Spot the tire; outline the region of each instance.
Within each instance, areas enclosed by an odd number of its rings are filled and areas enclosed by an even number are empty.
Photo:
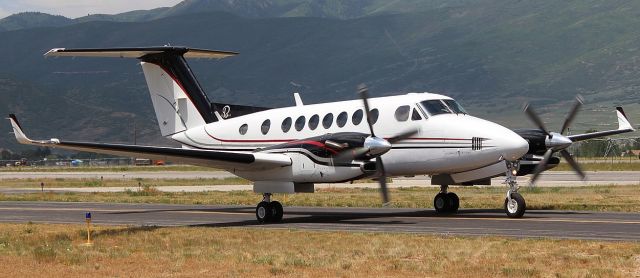
[[[449,200],[449,211],[447,212],[455,213],[458,211],[459,207],[459,198],[456,193],[450,192],[446,194]]]
[[[512,202],[510,204],[508,198],[505,198],[504,207],[505,212],[509,218],[521,218],[524,214],[526,209],[526,205],[525,200],[519,193],[513,193],[512,192],[511,197]]]
[[[272,218],[271,221],[274,222],[279,222],[282,220],[283,216],[283,207],[281,203],[277,201],[273,201],[270,205],[271,205]]]
[[[270,222],[272,218],[272,210],[271,205],[267,202],[262,201],[257,205],[256,210],[256,217],[260,225],[267,222]]]
[[[446,193],[438,193],[434,198],[434,206],[436,213],[445,213],[449,211],[450,203],[450,201]]]

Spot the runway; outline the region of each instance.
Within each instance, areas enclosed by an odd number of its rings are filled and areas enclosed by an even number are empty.
[[[93,223],[106,225],[163,226],[201,226],[214,228],[227,227],[234,227],[278,229],[294,229],[375,232],[395,232],[442,235],[482,236],[503,236],[521,238],[541,237],[575,239],[616,240],[640,241],[640,213],[613,213],[535,210],[527,211],[523,219],[508,219],[502,210],[472,209],[461,209],[457,215],[439,216],[431,209],[352,208],[285,207],[285,216],[282,223],[261,225],[256,223],[253,206],[222,206],[143,204],[73,203],[39,202],[0,202],[0,222],[21,223],[31,222],[38,223],[67,223],[84,224],[84,212],[91,212],[93,216]]]

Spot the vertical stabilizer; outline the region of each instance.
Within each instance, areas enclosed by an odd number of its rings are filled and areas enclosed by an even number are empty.
[[[211,106],[211,103],[195,77],[185,59],[190,58],[220,59],[238,54],[233,52],[220,51],[169,46],[161,47],[114,48],[96,49],[71,49],[59,48],[53,49],[46,53],[45,57],[66,56],[136,58],[142,61],[141,63],[161,132],[163,136],[170,136],[188,129],[196,127],[219,120]]]

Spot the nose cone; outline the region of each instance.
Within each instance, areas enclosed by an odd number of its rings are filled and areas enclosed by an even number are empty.
[[[505,134],[502,140],[500,140],[501,145],[500,147],[503,151],[503,156],[506,160],[513,161],[519,159],[527,153],[529,149],[529,143],[523,138],[517,134],[505,128],[506,129]]]

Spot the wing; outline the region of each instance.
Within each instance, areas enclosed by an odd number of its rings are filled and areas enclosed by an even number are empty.
[[[629,132],[635,131],[635,130],[630,123],[622,107],[616,107],[616,112],[618,120],[618,129],[614,130],[602,131],[583,134],[570,135],[566,136],[574,142],[586,140],[589,139],[607,136]]]
[[[117,144],[108,144],[85,142],[64,141],[54,138],[47,140],[31,140],[24,133],[15,115],[11,114],[9,117],[17,141],[22,144],[45,146],[64,149],[98,153],[128,157],[146,158],[156,160],[164,160],[202,166],[219,168],[227,170],[261,170],[279,167],[291,166],[292,162],[289,156],[282,154],[238,152],[230,152],[163,147]]]

